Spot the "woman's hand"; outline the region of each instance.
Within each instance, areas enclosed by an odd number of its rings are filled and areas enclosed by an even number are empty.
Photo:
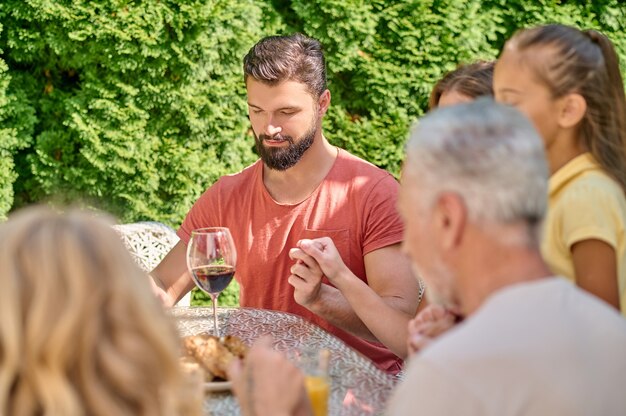
[[[244,362],[237,360],[232,363],[229,369],[228,374],[233,383],[233,391],[240,404],[242,415],[247,416],[300,416],[311,415],[312,413],[304,385],[304,376],[286,357],[271,348],[271,337],[262,337],[254,343],[247,355]]]

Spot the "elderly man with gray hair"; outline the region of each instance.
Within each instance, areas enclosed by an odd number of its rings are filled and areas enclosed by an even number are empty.
[[[405,222],[404,250],[411,257],[416,272],[425,281],[430,302],[457,309],[466,319],[440,336],[410,360],[405,377],[388,404],[388,414],[393,415],[611,415],[624,414],[626,407],[626,321],[617,312],[563,279],[552,276],[539,252],[539,235],[547,204],[548,172],[541,139],[528,121],[514,109],[485,100],[438,110],[424,117],[413,130],[408,144],[398,207]],[[263,377],[277,379],[277,368],[289,369],[290,364],[276,365],[280,360],[273,351],[257,346],[246,366],[259,382],[250,384],[263,391],[248,391],[236,386],[237,395],[247,397],[281,397],[272,413],[291,414],[303,407],[298,401],[285,402],[285,390],[272,393],[273,383],[260,382]],[[320,259],[328,249],[315,244]],[[292,398],[302,393],[294,387]],[[243,385],[240,377],[235,386]]]

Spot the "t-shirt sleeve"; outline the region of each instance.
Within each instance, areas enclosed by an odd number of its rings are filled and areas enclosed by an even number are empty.
[[[363,255],[381,248],[401,242],[403,237],[403,224],[397,209],[397,204],[399,185],[393,176],[387,174],[374,185],[371,191],[366,197],[364,206],[365,230],[364,234]]]
[[[194,204],[186,216],[183,222],[177,232],[178,237],[187,245],[192,230],[199,228],[215,226],[219,226],[219,191],[220,183],[219,181],[206,190]]]
[[[620,226],[617,220],[620,211],[618,197],[603,187],[595,187],[590,184],[573,189],[563,196],[562,205],[563,209],[560,214],[561,230],[561,239],[569,250],[575,243],[590,239],[597,239],[605,242],[614,248],[618,246],[618,234]]]
[[[415,357],[416,362],[412,362],[409,366],[405,378],[398,386],[388,403],[386,415],[391,416],[422,415],[482,415],[486,413],[478,397],[470,390],[466,384],[461,382],[452,374],[434,364],[422,359]]]

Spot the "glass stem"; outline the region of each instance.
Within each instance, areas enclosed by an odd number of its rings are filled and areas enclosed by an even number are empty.
[[[218,294],[210,294],[211,300],[212,300],[213,314],[214,332],[215,336],[219,338],[220,337],[217,319],[217,316],[216,311]]]

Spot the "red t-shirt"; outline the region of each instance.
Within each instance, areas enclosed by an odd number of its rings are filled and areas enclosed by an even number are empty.
[[[382,370],[395,374],[401,367],[401,360],[380,343],[369,342],[339,329],[295,302],[292,287],[287,281],[293,263],[288,254],[300,239],[327,236],[332,238],[344,262],[356,276],[367,283],[363,256],[370,252],[402,241],[403,226],[396,209],[398,183],[389,173],[340,149],[337,159],[325,179],[309,197],[297,204],[278,204],[267,191],[262,180],[263,165],[260,160],[239,173],[222,177],[201,196],[191,209],[178,231],[178,236],[187,244],[192,229],[213,226],[225,226],[231,230],[238,256],[235,276],[241,287],[240,306],[284,311],[299,315],[329,331],[372,360]],[[393,279],[393,272],[387,277]]]

